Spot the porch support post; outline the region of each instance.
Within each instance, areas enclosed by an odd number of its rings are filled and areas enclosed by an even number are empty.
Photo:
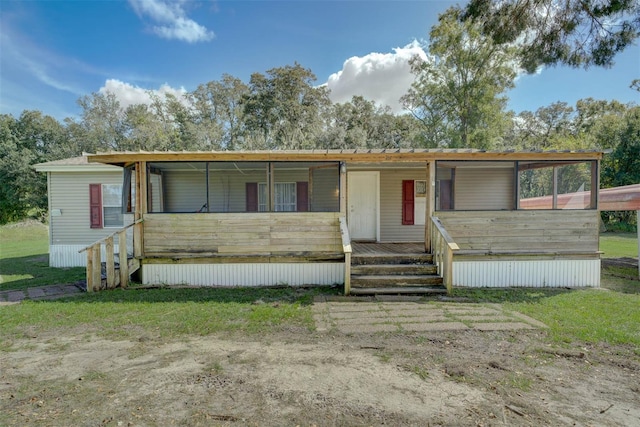
[[[431,253],[432,249],[431,234],[432,221],[431,220],[435,210],[435,196],[436,174],[436,170],[435,161],[430,160],[426,164],[426,187],[427,192],[426,197],[425,228],[424,242],[425,246],[425,252]]]
[[[558,168],[557,166],[553,166],[553,188],[552,205],[552,209],[557,209],[558,187]]]
[[[599,209],[599,189],[600,181],[599,177],[600,161],[593,161],[591,164],[591,190],[590,209]]]
[[[340,168],[340,184],[339,182],[340,188],[340,201],[339,199],[340,206],[339,210],[342,216],[346,216],[347,209],[346,207],[347,199],[346,201],[347,193],[347,180],[346,165],[344,168],[345,163],[341,163]]]
[[[136,221],[142,219],[147,212],[147,163],[143,161],[136,163],[136,203],[134,215],[134,220]],[[141,258],[143,255],[143,224],[135,224],[133,231],[133,254],[135,258]]]

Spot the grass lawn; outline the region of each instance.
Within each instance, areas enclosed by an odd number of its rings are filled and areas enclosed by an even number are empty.
[[[600,236],[600,250],[604,252],[602,256],[605,258],[618,258],[625,257],[638,258],[638,237],[636,233],[602,233]]]
[[[0,226],[0,290],[24,289],[30,287],[75,282],[85,277],[84,268],[52,268],[48,266],[48,227],[36,221],[28,221]]]
[[[65,300],[33,302],[27,301],[16,305],[0,307],[0,347],[6,346],[12,339],[44,331],[77,331],[116,338],[129,338],[143,331],[162,337],[235,333],[252,334],[289,329],[312,330],[314,326],[310,306],[313,296],[319,294],[334,294],[340,291],[336,288],[323,287],[306,289],[283,288],[275,289],[236,288],[232,289],[192,288],[115,290],[83,295]],[[603,269],[601,290],[532,289],[480,290],[456,289],[454,295],[479,303],[490,302],[504,303],[509,308],[526,314],[549,325],[547,337],[551,343],[594,342],[631,345],[640,356],[640,282],[614,276]],[[0,227],[2,246],[0,265],[3,281],[0,290],[74,281],[84,277],[84,269],[53,269],[46,266],[47,228],[37,223]],[[605,236],[601,243],[620,248],[611,238],[617,236]],[[632,256],[628,250],[619,249],[619,256]]]

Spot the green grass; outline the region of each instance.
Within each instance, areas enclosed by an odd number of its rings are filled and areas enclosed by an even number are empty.
[[[68,332],[106,336],[113,339],[129,339],[144,336],[163,338],[177,338],[192,335],[205,335],[221,333],[235,333],[257,334],[293,328],[312,330],[314,326],[310,304],[315,294],[336,292],[333,288],[320,287],[316,288],[296,288],[262,289],[246,288],[222,289],[203,288],[173,289],[134,289],[107,291],[54,301],[24,301],[20,304],[3,307],[0,311],[0,322],[5,340],[35,335],[49,331]]]
[[[579,290],[542,299],[535,303],[513,303],[507,304],[507,308],[518,311],[537,319],[549,326],[549,337],[553,342],[568,343],[576,341],[591,343],[630,344],[640,350],[640,294],[624,294],[612,291],[600,290]]]
[[[618,258],[625,257],[638,258],[638,236],[634,233],[602,233],[600,236],[600,250],[604,252],[603,257],[608,258]]]
[[[65,300],[28,302],[0,308],[0,348],[10,349],[12,339],[52,332],[91,334],[126,339],[145,337],[176,338],[195,335],[224,334],[256,334],[292,330],[304,331],[313,329],[312,313],[309,305],[316,294],[337,294],[339,289],[326,287],[305,289],[285,288],[272,289],[256,288],[241,288],[225,289],[203,288],[120,289],[83,295]],[[578,342],[632,345],[640,356],[640,282],[620,277],[605,269],[602,276],[602,287],[609,290],[525,289],[456,289],[453,296],[477,303],[493,302],[505,304],[508,309],[519,311],[548,324],[548,341],[561,344]],[[0,265],[3,281],[0,290],[74,281],[84,277],[84,269],[54,269],[46,266],[47,233],[44,226],[33,223],[0,227],[1,250]],[[606,247],[617,248],[617,256],[632,256],[627,245],[621,245],[617,239],[635,244],[635,240],[623,235],[605,235],[600,241]]]
[[[52,268],[48,266],[48,228],[41,223],[34,221],[17,223],[0,226],[0,290],[26,289],[30,287],[66,283],[73,283],[86,277],[84,268]]]

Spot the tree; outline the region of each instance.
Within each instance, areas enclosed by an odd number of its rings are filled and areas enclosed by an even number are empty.
[[[199,85],[197,89],[189,95],[194,106],[196,121],[212,135],[217,135],[218,139],[217,144],[221,149],[233,150],[241,146],[244,131],[242,109],[241,103],[243,98],[249,95],[249,87],[240,80],[228,74],[223,74],[221,81],[212,81],[208,83]]]
[[[575,67],[595,65],[600,66],[611,66],[615,55],[633,43],[640,34],[640,3],[636,0],[506,0],[498,2],[490,0],[471,0],[466,7],[460,19],[474,19],[483,21],[483,32],[490,37],[498,44],[520,44],[520,61],[522,68],[532,73],[541,65],[553,65],[561,63]]]
[[[402,98],[403,102],[425,126],[428,138],[425,142],[428,147],[450,147],[491,148],[501,137],[508,124],[504,91],[512,87],[516,74],[513,66],[514,49],[496,44],[480,33],[480,25],[471,20],[459,21],[461,11],[455,7],[440,15],[438,24],[430,30],[429,56],[425,59],[415,56],[410,63],[416,79],[408,93]]]
[[[104,94],[100,93],[94,93],[80,97],[78,103],[82,109],[81,118],[81,123],[84,129],[86,136],[89,140],[91,145],[97,150],[120,150],[126,145],[126,128],[124,112],[114,93],[109,93]]]
[[[296,63],[292,65],[268,70],[266,75],[255,73],[250,78],[249,93],[243,97],[242,103],[245,122],[247,129],[251,134],[245,148],[252,149],[298,149],[314,147],[319,135],[323,129],[322,113],[330,104],[326,87],[313,87],[316,77],[311,71]]]
[[[32,168],[33,164],[53,159],[52,153],[56,153],[58,147],[65,143],[65,128],[52,117],[44,115],[38,111],[25,110],[17,120],[9,115],[0,115],[0,223],[22,219],[29,213],[39,217],[47,208],[46,176],[37,172]]]

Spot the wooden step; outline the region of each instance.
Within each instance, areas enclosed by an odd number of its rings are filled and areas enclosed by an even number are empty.
[[[362,276],[351,276],[351,288],[376,287],[419,287],[427,285],[437,285],[442,284],[442,277],[435,275],[410,275],[406,276],[402,275],[366,275]]]
[[[363,288],[351,288],[351,295],[374,295],[387,294],[391,295],[398,294],[412,294],[435,295],[441,295],[447,293],[445,286],[431,286],[427,287],[385,287]]]
[[[385,276],[392,275],[433,275],[437,273],[437,267],[432,264],[365,264],[363,265],[358,265],[352,266],[351,271],[352,276],[359,275],[381,275]]]
[[[352,254],[351,261],[352,266],[357,265],[368,265],[395,264],[393,265],[402,264],[431,264],[433,260],[432,254],[424,253],[417,253],[413,254]]]

